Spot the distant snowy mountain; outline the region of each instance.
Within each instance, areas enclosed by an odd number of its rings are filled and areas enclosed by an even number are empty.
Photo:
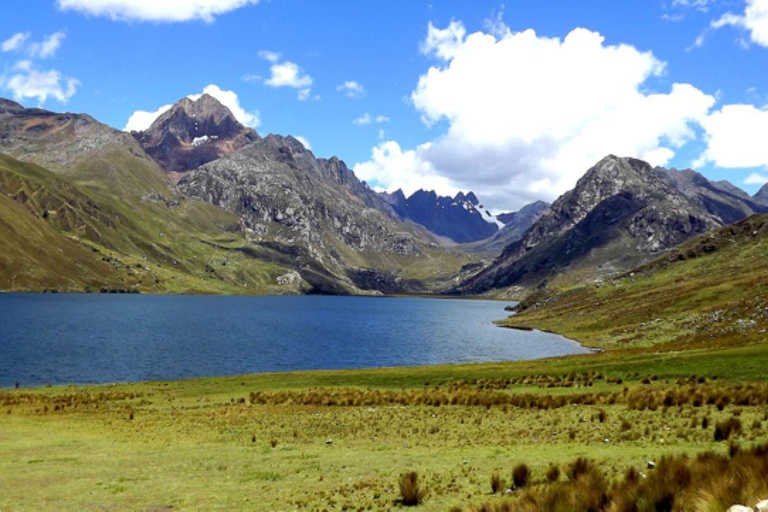
[[[433,233],[450,239],[459,243],[467,243],[486,239],[491,237],[504,227],[504,223],[489,212],[473,192],[465,194],[460,192],[455,197],[445,196],[439,196],[433,191],[419,190],[408,198],[399,190],[391,194],[381,194],[400,217],[421,224]]]

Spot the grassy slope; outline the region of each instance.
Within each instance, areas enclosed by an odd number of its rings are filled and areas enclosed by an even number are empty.
[[[279,288],[275,283],[276,277],[288,271],[285,267],[249,257],[233,250],[248,244],[240,233],[223,231],[220,226],[237,225],[237,218],[213,206],[197,202],[182,201],[170,206],[161,200],[147,200],[148,194],[154,193],[169,200],[174,199],[171,191],[152,166],[141,167],[142,160],[123,156],[109,151],[109,170],[93,158],[79,165],[84,167],[73,182],[33,164],[23,163],[0,154],[0,187],[3,192],[3,207],[7,210],[4,226],[7,241],[0,253],[4,267],[2,288],[16,291],[36,291],[52,288],[67,291],[82,291],[87,288],[121,288],[158,293],[282,293],[293,291]],[[98,168],[105,172],[98,180]],[[53,257],[64,252],[66,257]]]

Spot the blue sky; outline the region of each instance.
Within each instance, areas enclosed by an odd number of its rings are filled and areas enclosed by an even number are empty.
[[[30,106],[87,113],[121,130],[135,110],[153,111],[186,95],[198,93],[211,84],[235,93],[243,110],[260,118],[259,131],[303,136],[318,156],[339,155],[373,184],[386,188],[431,186],[445,192],[474,188],[496,209],[511,209],[537,197],[551,200],[586,170],[584,160],[569,157],[586,145],[585,159],[608,149],[606,144],[581,140],[591,127],[587,113],[565,127],[562,112],[550,112],[548,98],[531,99],[530,104],[540,110],[517,114],[525,99],[504,96],[539,90],[538,86],[515,88],[540,70],[536,68],[507,69],[499,80],[510,80],[511,87],[462,89],[462,84],[478,84],[463,74],[468,62],[489,60],[475,72],[497,78],[496,70],[511,65],[510,52],[534,51],[538,39],[495,51],[492,43],[476,49],[464,43],[476,31],[500,40],[533,28],[537,38],[563,39],[577,27],[604,36],[600,49],[622,45],[631,47],[638,67],[646,65],[639,56],[651,51],[657,62],[649,76],[628,87],[642,95],[671,95],[663,113],[690,100],[690,106],[663,126],[650,126],[640,135],[629,134],[636,127],[617,123],[614,131],[627,130],[629,156],[655,155],[667,166],[696,167],[712,179],[728,179],[753,193],[759,186],[758,175],[768,175],[766,150],[742,159],[732,126],[751,132],[768,127],[768,45],[759,12],[765,0],[563,1],[422,1],[214,0],[193,0],[226,11],[203,19],[169,20],[151,9],[127,14],[118,0],[34,0],[9,2],[0,21],[0,41],[8,41],[16,34],[30,34],[22,41],[10,42],[0,54],[0,94]],[[10,83],[14,76],[28,77],[33,69],[41,73],[56,70],[66,102],[49,95],[44,101],[30,81]],[[295,63],[306,85],[270,87],[272,65]],[[553,65],[543,58],[539,80],[550,79],[563,89],[545,87],[555,97],[568,99],[570,82],[585,78],[543,69]],[[604,81],[601,74],[635,73],[635,67],[603,66],[589,80]],[[46,56],[40,48],[46,37],[59,32],[64,35]],[[431,67],[436,71],[433,82],[425,82],[419,101],[412,96]],[[365,93],[349,94],[339,86],[351,80],[364,87]],[[549,116],[553,119],[528,138],[525,127]],[[670,94],[674,83],[690,84],[698,93]],[[424,45],[431,26],[442,38],[427,50]],[[456,32],[437,32],[460,24],[466,35],[457,41]],[[477,92],[488,95],[491,107],[470,97]],[[487,108],[488,124],[473,112]],[[97,3],[117,5],[112,11],[100,11]],[[671,152],[648,146],[649,137]],[[457,107],[440,96],[442,91],[455,98]],[[579,104],[582,97],[576,94],[565,105]],[[568,150],[540,149],[562,143]],[[280,53],[271,63],[264,51]],[[730,105],[749,106],[738,111],[724,108]],[[594,98],[595,109],[610,109]],[[353,123],[369,114],[368,124]],[[493,104],[503,106],[495,119]],[[447,49],[456,42],[462,53]],[[553,63],[563,63],[552,49]],[[552,141],[548,133],[563,131]],[[646,110],[641,101],[633,112]],[[710,148],[710,159],[701,157]]]

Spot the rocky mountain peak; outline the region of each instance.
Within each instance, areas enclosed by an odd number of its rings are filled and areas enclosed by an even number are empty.
[[[521,238],[507,246],[492,265],[470,279],[460,288],[473,293],[522,283],[535,284],[567,271],[576,271],[597,274],[628,268],[686,240],[724,223],[723,217],[700,198],[682,191],[671,179],[644,161],[608,155],[588,170],[572,190],[563,195],[548,207]]]
[[[196,99],[184,97],[154,121],[151,127],[145,131],[132,133],[147,152],[165,171],[176,179],[186,172],[218,158],[229,154],[258,139],[256,131],[241,124],[227,107],[209,94],[204,94]]]

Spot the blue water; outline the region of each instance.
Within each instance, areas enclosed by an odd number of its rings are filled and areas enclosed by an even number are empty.
[[[506,316],[502,302],[408,298],[316,297],[236,297],[120,295],[66,295],[0,294],[0,387],[58,384],[161,380],[293,370],[340,369],[529,359],[588,352],[577,344],[557,335],[501,329],[491,323]]]

